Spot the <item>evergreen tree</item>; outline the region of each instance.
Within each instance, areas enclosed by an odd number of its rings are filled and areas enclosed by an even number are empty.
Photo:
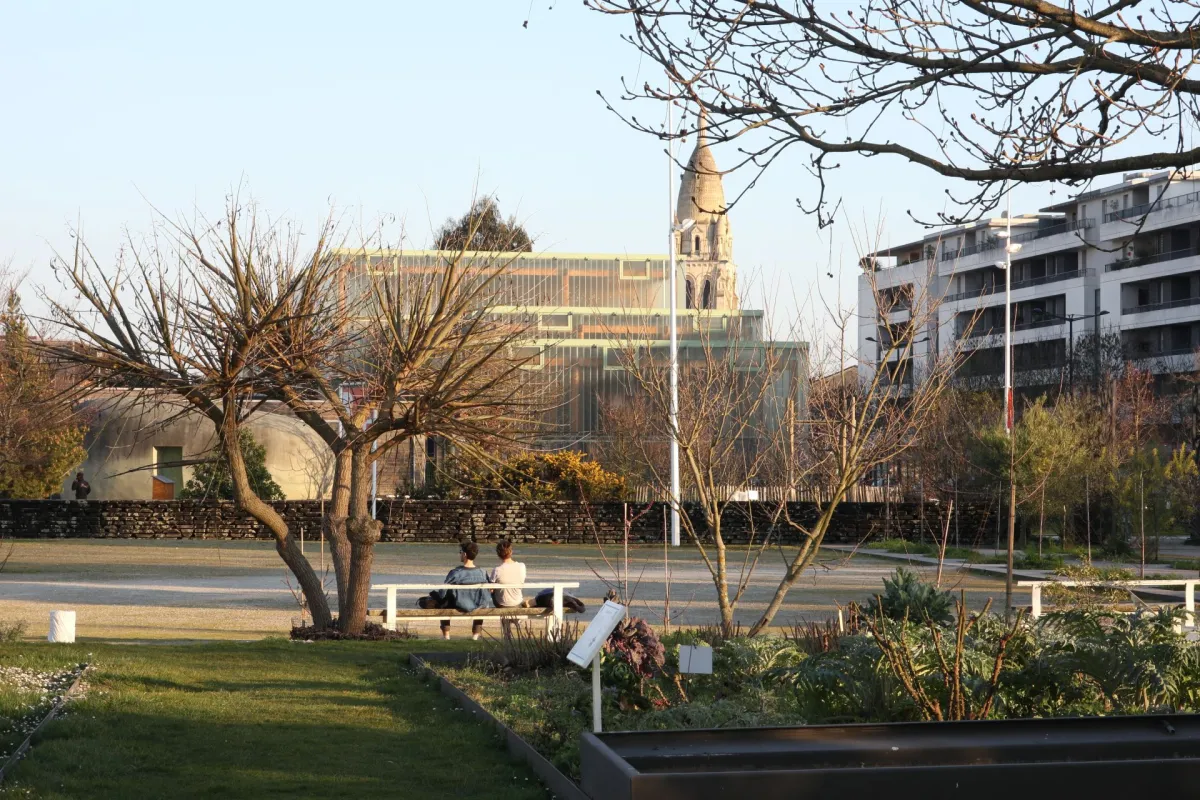
[[[30,338],[16,289],[9,288],[4,294],[4,304],[0,311],[0,496],[37,499],[46,497],[60,489],[65,476],[87,456],[82,444],[85,430],[67,394],[55,386],[51,368],[36,350]]]
[[[504,219],[499,210],[497,199],[493,196],[481,198],[474,203],[468,213],[458,219],[448,219],[437,233],[434,246],[440,250],[453,250],[527,252],[532,251],[532,240],[523,227],[512,217]]]
[[[222,455],[217,459],[198,465],[180,494],[180,499],[212,499],[233,500],[233,487],[227,461]],[[265,463],[266,452],[265,447],[258,443],[247,429],[241,428],[239,441],[251,488],[258,497],[266,501],[286,499],[282,490],[274,480]]]

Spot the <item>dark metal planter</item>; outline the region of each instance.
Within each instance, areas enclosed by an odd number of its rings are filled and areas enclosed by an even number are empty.
[[[886,794],[889,800],[951,798],[1022,800],[1060,800],[1073,797],[1153,796],[1154,791],[1175,791],[1175,796],[1200,797],[1200,714],[969,722],[870,724],[786,728],[584,734],[581,746],[582,788],[595,800],[737,800],[870,798],[871,794]]]

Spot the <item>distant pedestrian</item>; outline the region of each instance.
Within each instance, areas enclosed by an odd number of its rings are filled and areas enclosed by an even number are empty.
[[[81,471],[77,473],[75,480],[70,487],[74,494],[76,500],[86,500],[90,492],[90,484],[84,479],[84,473]]]

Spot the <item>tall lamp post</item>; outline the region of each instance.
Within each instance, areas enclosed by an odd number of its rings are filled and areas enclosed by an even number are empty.
[[[1008,476],[1010,488],[1005,591],[1005,618],[1010,619],[1012,614],[1016,500],[1015,477],[1015,444],[1012,433],[1014,421],[1012,347],[1011,282],[1012,255],[1021,249],[1021,244],[1011,242],[1011,197],[1009,196],[1005,219],[1006,229],[998,234],[1005,241],[1005,261],[996,265],[1005,270],[1005,305],[1004,374],[1004,424],[1009,443],[1010,455]]]
[[[676,258],[676,236],[691,229],[695,223],[694,219],[676,220],[674,205],[674,165],[671,107],[672,103],[668,101],[667,110],[668,200],[669,237],[668,246],[669,345],[669,376],[670,478],[670,522],[672,546],[680,546],[680,528],[679,509],[681,496],[680,481],[678,431],[679,402],[678,397],[678,378],[677,293]]]
[[[669,279],[668,283],[669,305],[669,382],[670,402],[669,417],[670,437],[670,492],[671,542],[673,546],[680,546],[680,531],[679,508],[681,497],[678,431],[679,400],[678,393],[679,366],[678,359],[677,313],[676,234],[688,232],[694,225],[694,220],[689,218],[676,225],[672,213],[669,246]]]

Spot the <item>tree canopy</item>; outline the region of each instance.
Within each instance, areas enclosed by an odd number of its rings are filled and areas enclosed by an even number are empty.
[[[4,288],[4,307],[0,311],[0,496],[37,499],[44,498],[59,490],[66,475],[87,456],[82,445],[84,428],[67,393],[55,386],[52,368],[36,349],[30,337],[15,287]]]
[[[232,479],[227,459],[219,453],[217,458],[196,466],[191,479],[187,481],[180,494],[180,499],[210,499],[233,500],[234,495]],[[258,497],[264,500],[284,500],[285,496],[281,488],[274,479],[266,465],[266,449],[256,441],[249,430],[242,428],[239,432],[239,443],[251,488]]]
[[[707,113],[710,142],[737,141],[740,165],[758,173],[786,150],[799,150],[821,189],[815,201],[800,204],[828,224],[837,205],[826,198],[825,181],[846,154],[904,160],[948,177],[975,182],[978,190],[959,197],[961,213],[942,214],[949,220],[992,210],[1013,182],[1061,182],[1073,187],[1100,176],[1147,169],[1185,168],[1200,161],[1200,149],[1189,134],[1200,111],[1200,81],[1191,75],[1200,33],[1200,8],[1193,2],[1006,0],[857,0],[847,3],[801,0],[786,3],[737,0],[585,0],[590,7],[628,19],[627,40],[654,66],[624,84],[624,101],[681,102]],[[681,137],[694,133],[687,127],[665,132],[656,109],[638,116],[622,113],[633,127],[656,136]]]
[[[499,209],[498,199],[493,196],[486,196],[475,201],[468,212],[461,217],[448,219],[437,232],[434,246],[439,250],[462,250],[488,252],[532,252],[532,239],[515,217],[504,218]]]

